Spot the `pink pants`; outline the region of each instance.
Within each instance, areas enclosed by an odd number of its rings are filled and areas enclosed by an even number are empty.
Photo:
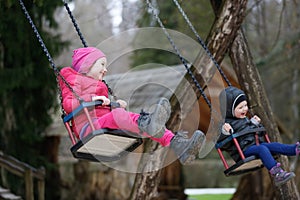
[[[129,112],[122,108],[116,108],[111,111],[111,112],[106,114],[101,117],[97,118],[97,119],[94,123],[96,129],[106,128],[115,129],[121,129],[129,131],[140,135],[140,131],[138,127],[137,120],[139,118],[140,114]],[[143,133],[142,136],[146,136],[159,143],[163,146],[169,146],[170,142],[174,135],[170,130],[166,129],[164,135],[160,138],[155,138],[147,134],[148,133]],[[91,132],[91,128],[89,127],[86,132],[87,133]]]

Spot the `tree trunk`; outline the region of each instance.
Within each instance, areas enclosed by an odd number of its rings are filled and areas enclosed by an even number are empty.
[[[216,59],[219,64],[222,61],[227,50],[235,37],[237,31],[240,27],[245,15],[247,0],[226,0],[223,5],[218,19],[215,22],[207,39],[209,41],[208,46],[209,50]],[[182,121],[191,110],[198,99],[194,97],[200,96],[200,92],[195,85],[189,75],[186,75],[184,79],[180,83],[170,100],[172,108],[172,113],[167,125],[171,130],[178,130]],[[153,170],[153,171],[137,174],[134,186],[129,199],[140,199],[149,200],[154,198],[158,193],[157,191],[161,170]],[[202,87],[205,88],[214,75],[215,71],[215,67],[211,59],[205,54],[199,55],[192,68],[193,73]],[[148,163],[156,163],[155,166],[163,166],[167,149],[165,147],[160,156],[156,156],[145,162],[144,158],[141,159],[140,166],[140,170],[147,169]],[[216,138],[217,130],[217,124],[210,124],[213,130],[207,130],[215,135],[211,135],[207,134],[207,141],[209,141],[208,145],[204,148],[205,152],[201,155],[205,156],[213,147],[213,143]],[[160,147],[156,142],[148,140],[146,144],[152,151],[156,150]],[[214,117],[219,118],[218,112]],[[173,173],[175,177],[179,175]],[[214,116],[208,116],[212,119]]]
[[[50,193],[46,194],[46,198],[49,199],[60,199],[61,197],[61,192],[60,188],[61,184],[61,176],[59,170],[58,156],[58,152],[60,141],[60,136],[47,136],[49,137],[45,137],[43,142],[40,148],[41,148],[42,155],[46,158],[48,162],[52,164],[52,167],[47,170],[46,177],[46,191],[53,191]]]
[[[272,111],[258,71],[253,62],[252,56],[242,30],[240,30],[230,50],[229,54],[238,78],[240,84],[242,88],[248,96],[250,105],[250,111],[260,116],[266,128],[270,134],[269,135],[271,140],[281,142],[281,138],[275,122],[274,116]],[[236,193],[234,195],[233,199],[252,199],[254,198],[258,200],[262,199],[266,200],[277,199],[299,199],[299,195],[294,180],[290,181],[286,184],[278,188],[271,186],[271,181],[266,184],[265,180],[269,173],[263,173],[263,177],[259,171],[247,176],[247,178],[242,178]],[[282,156],[277,160],[282,164],[284,169],[288,169],[288,161],[286,156]],[[255,186],[252,189],[249,185]],[[269,191],[273,189],[273,193]]]
[[[166,154],[167,153],[166,149],[164,149],[159,153],[153,153],[152,156],[144,156],[149,153],[144,153],[139,163],[139,167],[138,172],[139,172],[136,176],[135,182],[130,195],[130,199],[133,200],[139,200],[141,199],[146,200],[150,200],[155,198],[158,196],[157,187],[159,184],[161,171],[160,169],[162,168]],[[146,140],[146,142],[144,142],[144,152],[154,152],[160,149],[161,150],[161,146],[157,143],[151,140]]]

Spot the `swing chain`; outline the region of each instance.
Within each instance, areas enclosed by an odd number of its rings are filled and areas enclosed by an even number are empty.
[[[175,43],[166,29],[163,24],[157,13],[159,13],[154,11],[153,5],[147,0],[147,3],[150,10],[152,10],[152,14],[156,19],[160,26],[163,30],[169,41],[176,52],[177,56],[179,57],[186,69],[188,74],[192,79],[194,83],[200,92],[202,97],[203,97],[210,110],[211,117],[210,118],[210,127],[213,127],[213,129],[208,129],[212,135],[210,136],[210,140],[211,141],[207,140],[207,144],[215,144],[217,139],[219,136],[219,130],[222,124],[222,120],[220,119],[220,115],[217,110],[213,107],[211,103],[200,84],[188,66],[186,61],[182,56]],[[199,157],[203,157],[203,156],[208,154],[210,152],[207,150],[209,145],[204,149],[199,150]]]
[[[72,13],[72,12],[66,0],[63,0],[64,4],[65,7],[69,15],[69,16],[71,19],[73,25],[76,30],[77,33],[81,40],[84,47],[88,47],[88,46],[84,38],[82,33],[81,32],[79,27],[73,14]],[[109,93],[113,98],[118,98],[114,95],[113,91],[105,81],[103,80],[102,82],[107,86]]]
[[[227,77],[226,76],[224,72],[219,65],[214,57],[211,53],[206,45],[197,32],[195,28],[182,8],[179,4],[177,0],[173,0],[173,1],[177,7],[181,14],[192,31],[195,35],[198,41],[205,51],[217,68],[219,72],[228,86],[231,86],[231,84]]]
[[[175,43],[166,29],[158,15],[156,11],[155,13],[155,9],[149,0],[146,0],[148,6],[152,12],[152,13],[156,19],[162,29],[167,37],[173,48],[178,56],[185,67],[189,75],[192,79],[195,85],[198,89],[209,107],[211,110],[212,106],[211,103],[208,98],[205,94],[204,91],[191,70],[188,66],[187,62],[186,61],[181,54]]]
[[[19,2],[23,11],[33,30],[43,50],[46,55],[51,66],[55,73],[57,84],[58,89],[59,93],[59,97],[62,103],[62,92],[60,88],[58,83],[59,83],[58,77],[61,78],[61,79],[71,91],[78,100],[80,103],[82,100],[76,93],[73,89],[65,79],[60,73],[58,69],[55,65],[53,60],[51,56],[38,31],[26,8],[22,0],[19,0]],[[61,104],[61,109],[64,114],[65,112],[65,111]]]
[[[84,47],[88,47],[88,46],[83,36],[77,23],[68,5],[67,1],[64,0],[63,3],[64,1],[64,5],[70,17],[75,29],[76,29],[77,32],[81,40]]]

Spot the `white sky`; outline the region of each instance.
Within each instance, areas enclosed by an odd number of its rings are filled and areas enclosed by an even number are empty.
[[[110,4],[109,5],[110,13],[112,17],[113,31],[115,33],[119,31],[118,28],[120,24],[122,21],[122,0],[112,0]],[[74,3],[72,2],[71,1],[68,5],[71,11],[74,9]],[[137,0],[127,0],[128,2],[133,3],[139,1]]]
[[[118,28],[120,24],[122,21],[122,0],[112,0],[109,6],[111,9],[110,8],[110,13],[112,16],[113,31],[114,33],[118,32]],[[138,1],[139,0],[126,0],[131,3]]]
[[[110,14],[111,14],[113,19],[112,20],[113,26],[114,28],[119,26],[119,25],[122,21],[122,15],[121,17],[122,11],[122,1],[120,0],[113,0],[109,6],[109,7],[113,9],[110,9]]]

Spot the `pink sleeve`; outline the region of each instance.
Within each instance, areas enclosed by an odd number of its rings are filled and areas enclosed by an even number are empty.
[[[74,109],[80,105],[79,102],[68,86],[64,83],[62,79],[60,77],[59,84],[61,89],[62,101],[62,105],[65,111],[68,113],[72,112]],[[63,68],[61,71],[62,76],[63,76],[72,89],[76,92],[76,88],[75,84],[76,74],[72,73],[71,72],[70,70]]]

